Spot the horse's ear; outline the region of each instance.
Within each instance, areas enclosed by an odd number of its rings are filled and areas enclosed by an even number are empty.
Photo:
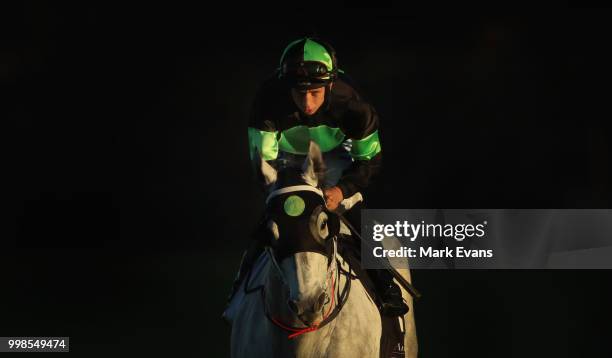
[[[254,154],[256,169],[263,179],[264,185],[268,186],[276,182],[277,178],[277,171],[266,161],[262,157],[257,149],[256,149]]]
[[[325,166],[320,149],[317,143],[313,141],[310,141],[309,148],[309,152],[305,161],[302,168],[303,172],[304,178],[310,185],[314,186],[318,186],[319,182],[323,180],[323,176],[325,171]]]

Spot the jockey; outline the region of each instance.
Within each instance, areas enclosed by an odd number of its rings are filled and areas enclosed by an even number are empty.
[[[253,104],[248,130],[249,149],[252,162],[257,162],[255,156],[260,156],[278,170],[286,166],[301,166],[308,151],[310,139],[320,146],[326,170],[322,186],[328,210],[335,211],[342,201],[359,193],[367,187],[372,176],[379,171],[381,164],[381,146],[378,132],[379,118],[374,108],[361,98],[342,71],[338,69],[335,52],[330,45],[319,39],[307,37],[291,42],[283,52],[277,72],[262,85]],[[401,291],[388,270],[368,270],[381,302],[381,313],[390,316],[403,315],[409,310],[401,296]],[[266,237],[256,233],[244,256],[238,276],[234,285],[234,292],[262,250],[264,243],[257,237]],[[360,228],[360,204],[343,214],[355,228]],[[267,230],[261,224],[258,232]]]

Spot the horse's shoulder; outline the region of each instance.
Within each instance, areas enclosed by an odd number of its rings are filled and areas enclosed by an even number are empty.
[[[265,283],[265,273],[270,262],[268,256],[263,253],[255,262],[247,276],[243,281],[223,314],[224,318],[231,323],[239,316],[243,310],[249,308],[247,303],[259,298],[260,292]]]

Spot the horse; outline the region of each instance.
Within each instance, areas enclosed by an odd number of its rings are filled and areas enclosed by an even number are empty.
[[[288,168],[277,171],[269,164],[260,158],[257,168],[267,187],[266,219],[271,241],[233,299],[240,301],[229,316],[231,326],[231,357],[297,357],[301,358],[338,357],[380,357],[382,326],[381,316],[376,304],[348,260],[338,252],[338,236],[343,228],[337,216],[327,210],[322,191],[317,187],[321,182],[325,167],[319,147],[312,141],[308,153],[301,168]],[[410,310],[403,318],[405,333],[403,344],[405,357],[417,357],[417,346],[413,299],[402,286],[403,296]],[[410,283],[410,271],[402,268],[401,275]]]

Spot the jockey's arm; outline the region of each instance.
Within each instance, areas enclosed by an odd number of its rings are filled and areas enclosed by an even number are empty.
[[[253,172],[257,175],[259,172],[258,168],[255,168],[255,164],[259,162],[259,158],[255,158],[260,155],[262,159],[266,161],[274,167],[276,166],[276,161],[279,152],[278,135],[276,124],[271,120],[265,119],[263,112],[263,108],[265,104],[263,100],[264,96],[260,89],[252,105],[248,125],[248,141],[250,161],[252,166]],[[263,178],[257,177],[262,189],[266,188],[264,187]]]
[[[278,149],[277,132],[270,127],[252,126],[249,125],[248,130],[248,142],[250,159],[253,171],[256,175],[261,172],[255,167],[259,160],[256,156],[260,156],[262,160],[266,161],[274,167],[276,166],[276,160],[278,156]],[[263,179],[258,176],[257,181],[261,184],[261,188],[264,189],[265,187]]]
[[[337,185],[340,189],[344,198],[347,198],[358,192],[363,191],[370,183],[372,178],[380,171],[382,163],[382,156],[378,128],[379,130],[379,118],[374,108],[366,102],[356,100],[349,103],[349,110],[343,121],[343,130],[348,139],[352,139],[352,145],[350,153],[354,161],[350,167],[344,172]]]

